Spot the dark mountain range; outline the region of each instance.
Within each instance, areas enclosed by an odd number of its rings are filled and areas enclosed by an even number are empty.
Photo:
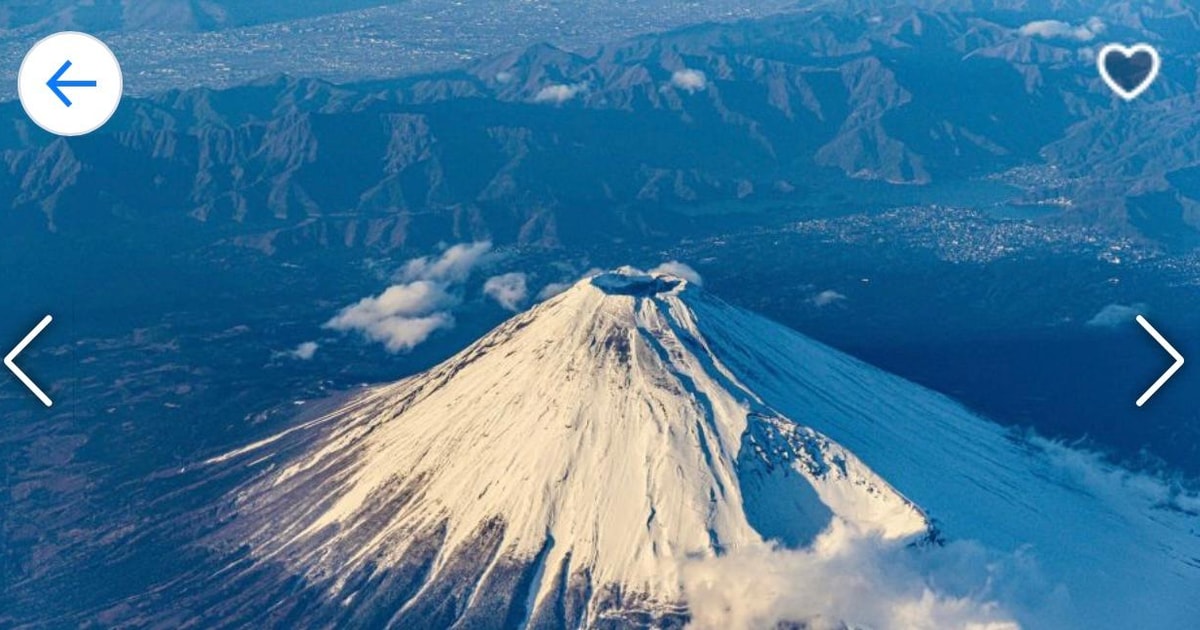
[[[0,143],[7,169],[0,176],[0,190],[11,202],[2,222],[63,233],[117,222],[198,223],[268,251],[291,242],[326,242],[386,249],[470,237],[509,242],[552,244],[656,232],[674,210],[718,201],[820,203],[865,180],[912,187],[998,174],[1018,166],[1038,166],[1042,175],[1017,179],[1025,202],[1061,205],[1064,218],[1190,246],[1200,222],[1200,144],[1195,51],[1200,33],[1196,10],[1169,3],[1113,5],[1086,19],[1082,3],[1057,4],[1045,14],[998,1],[980,8],[956,1],[925,10],[910,7],[829,9],[732,24],[705,25],[571,53],[545,44],[492,59],[461,71],[346,87],[280,76],[226,91],[194,90],[127,102],[102,132],[78,139],[54,139],[33,128],[12,103]],[[1107,92],[1090,58],[1099,31],[1105,40],[1150,40],[1162,47],[1164,74],[1142,100],[1127,104]],[[1060,33],[1031,18],[1077,18],[1085,21]]]

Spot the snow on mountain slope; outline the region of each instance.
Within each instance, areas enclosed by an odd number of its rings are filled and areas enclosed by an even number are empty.
[[[430,372],[364,392],[292,435],[278,436],[219,459],[282,460],[242,493],[225,539],[249,545],[253,566],[279,565],[340,603],[321,614],[330,623],[391,624],[397,627],[674,627],[690,619],[685,571],[708,560],[824,545],[832,532],[847,531],[890,548],[936,548],[940,538],[977,540],[1000,553],[1030,549],[1051,585],[1065,585],[1079,626],[1111,626],[1146,619],[1130,607],[1155,606],[1169,624],[1200,620],[1200,604],[1185,597],[1200,590],[1200,545],[1195,516],[1174,507],[1178,500],[1130,490],[1127,477],[1077,478],[1093,466],[1070,467],[1043,451],[1057,447],[1018,440],[946,399],[831,350],[779,325],[722,303],[679,277],[625,269],[595,276],[510,321]],[[809,622],[827,611],[801,612],[789,621]],[[823,584],[795,583],[795,590],[821,590]]]
[[[1104,465],[1093,457],[1041,439],[1023,439],[966,411],[957,404],[886,373],[872,370],[858,361],[809,340],[773,322],[712,300],[694,302],[693,311],[702,322],[741,318],[742,325],[705,328],[709,348],[775,409],[838,441],[920,506],[947,538],[976,540],[994,550],[1028,553],[1053,585],[1060,585],[1071,602],[1068,615],[1076,627],[1101,628],[1155,627],[1200,628],[1200,501],[1153,480]]]

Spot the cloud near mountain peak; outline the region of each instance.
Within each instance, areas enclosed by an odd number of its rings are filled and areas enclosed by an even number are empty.
[[[483,241],[453,245],[437,256],[427,256],[413,259],[404,264],[395,275],[396,282],[378,295],[366,297],[344,308],[323,327],[342,332],[359,332],[368,340],[383,343],[389,352],[406,352],[423,343],[437,331],[452,328],[456,322],[451,310],[462,302],[461,291],[455,289],[466,281],[474,269],[488,260],[492,250],[492,243]]]
[[[1106,30],[1106,24],[1098,17],[1091,17],[1082,24],[1076,25],[1054,19],[1032,21],[1021,27],[1018,31],[1023,37],[1039,37],[1045,39],[1069,39],[1081,42],[1091,41]]]

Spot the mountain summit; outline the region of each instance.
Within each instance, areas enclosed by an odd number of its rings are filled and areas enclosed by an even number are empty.
[[[716,300],[683,278],[626,268],[594,276],[511,320],[433,370],[396,383],[366,390],[292,431],[219,458],[267,461],[284,451],[298,451],[240,493],[225,538],[249,545],[250,557],[240,560],[250,573],[280,575],[279,588],[294,588],[294,575],[322,595],[262,611],[243,606],[247,622],[301,615],[340,624],[404,627],[676,627],[688,623],[691,608],[681,574],[690,562],[753,550],[807,549],[825,532],[842,528],[895,548],[937,548],[945,537],[973,539],[1002,552],[1027,549],[1050,585],[1064,585],[1080,622],[1118,623],[1145,606],[1177,595],[1178,621],[1200,619],[1200,606],[1186,596],[1200,586],[1200,538],[1187,527],[1196,518],[1165,497],[1126,492],[1121,478],[1085,479],[1053,453],[1055,446],[1021,441],[942,397],[847,357],[776,324]],[[1089,531],[1061,531],[1056,515],[1067,512]],[[797,584],[796,589],[825,589],[823,584]]]

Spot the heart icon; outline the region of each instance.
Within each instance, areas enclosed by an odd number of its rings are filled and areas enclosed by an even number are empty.
[[[1154,47],[1144,43],[1140,43],[1129,47],[1119,44],[1108,44],[1101,49],[1097,56],[1097,63],[1100,74],[1107,85],[1119,96],[1128,101],[1132,101],[1148,89],[1157,77],[1161,64],[1160,56]]]

